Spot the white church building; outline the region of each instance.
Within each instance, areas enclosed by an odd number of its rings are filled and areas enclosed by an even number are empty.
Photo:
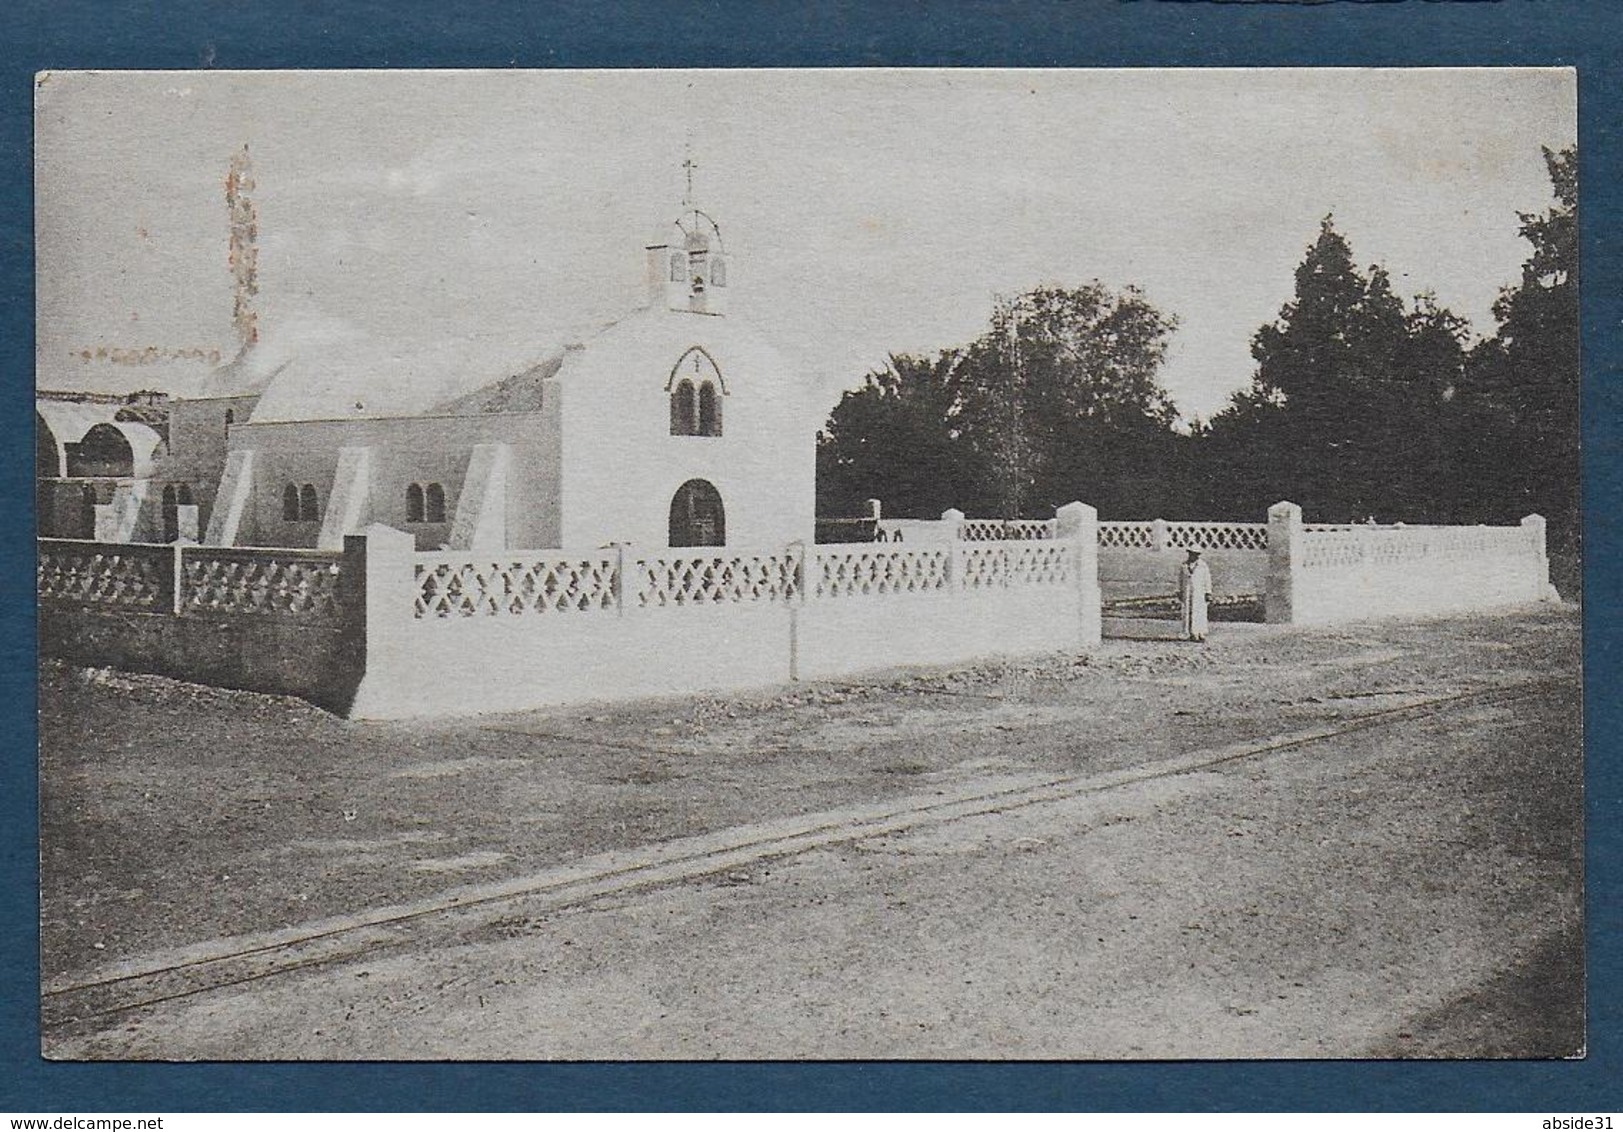
[[[646,246],[646,291],[641,307],[581,341],[539,351],[519,373],[459,372],[454,361],[425,369],[383,356],[362,364],[338,364],[319,350],[275,361],[256,345],[214,374],[199,396],[171,402],[169,444],[148,494],[185,487],[200,508],[205,545],[342,548],[344,536],[380,522],[412,534],[419,550],[584,547],[621,543],[644,546],[767,546],[814,538],[815,434],[828,409],[799,373],[727,308],[737,277],[717,224],[706,212],[688,206],[669,229]]]

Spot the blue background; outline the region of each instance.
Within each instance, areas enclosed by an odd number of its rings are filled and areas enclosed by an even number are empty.
[[[1620,476],[1618,410],[1620,295],[1619,57],[1623,55],[1623,4],[1613,0],[1509,0],[1501,4],[935,3],[512,3],[465,6],[440,0],[253,3],[13,0],[0,13],[0,407],[16,434],[0,453],[0,496],[13,538],[0,544],[0,691],[11,733],[0,767],[0,1112],[367,1110],[1472,1110],[1574,1112],[1623,1108],[1618,1043],[1620,777],[1616,763],[1619,609],[1616,512]],[[31,174],[32,73],[42,69],[111,68],[830,66],[945,66],[1572,65],[1579,68],[1585,385],[1589,1057],[1578,1062],[1039,1064],[237,1064],[165,1065],[44,1063],[37,1054],[37,836],[34,746],[33,571],[30,531],[33,274]]]

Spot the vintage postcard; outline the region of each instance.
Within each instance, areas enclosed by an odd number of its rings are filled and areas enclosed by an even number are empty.
[[[1035,1060],[1570,1057],[1584,1056],[1576,84],[1572,70],[877,70],[44,72],[35,79],[42,1054],[57,1060]]]

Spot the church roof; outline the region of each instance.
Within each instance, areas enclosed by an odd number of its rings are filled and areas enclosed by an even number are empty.
[[[290,358],[264,387],[250,423],[387,418],[525,411],[540,407],[540,384],[556,371],[562,355],[561,347],[519,344],[509,340],[456,338],[435,347],[404,347],[370,339],[345,341]]]

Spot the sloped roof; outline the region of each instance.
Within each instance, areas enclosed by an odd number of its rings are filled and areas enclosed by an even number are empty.
[[[251,418],[252,423],[381,418],[514,411],[539,406],[540,384],[556,370],[563,351],[559,347],[522,344],[508,339],[458,339],[432,347],[399,346],[370,339],[346,342],[291,358],[265,388]]]
[[[542,405],[544,383],[559,372],[569,348],[560,348],[551,352],[535,365],[484,387],[435,407],[434,413],[446,415],[473,415],[495,413],[539,411]]]

